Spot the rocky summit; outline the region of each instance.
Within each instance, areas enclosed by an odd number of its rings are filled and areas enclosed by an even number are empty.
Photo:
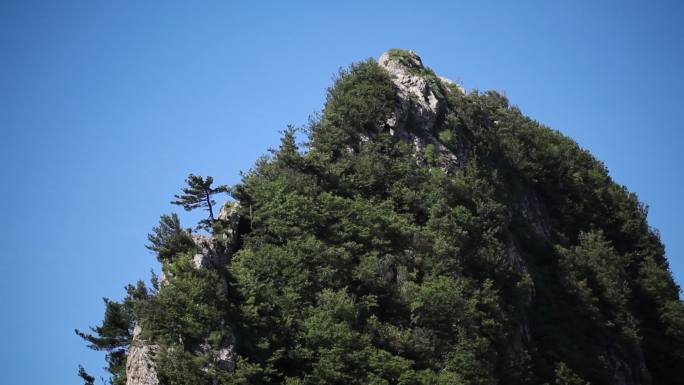
[[[414,51],[391,49],[375,59],[358,62],[341,71],[328,91],[324,108],[304,131],[289,127],[283,133],[280,146],[264,157],[234,186],[214,186],[212,178],[190,175],[174,203],[188,210],[205,209],[208,216],[193,228],[182,227],[178,214],[164,214],[149,235],[148,247],[157,257],[163,274],[128,286],[122,301],[107,300],[103,322],[89,333],[77,331],[94,349],[105,351],[113,385],[263,384],[482,384],[595,384],[632,385],[681,384],[684,377],[684,309],[658,234],[647,222],[647,209],[631,191],[610,179],[606,166],[569,138],[527,117],[498,92],[466,91],[460,84],[434,74]],[[214,216],[216,198],[227,200]],[[305,133],[305,144],[296,142]]]

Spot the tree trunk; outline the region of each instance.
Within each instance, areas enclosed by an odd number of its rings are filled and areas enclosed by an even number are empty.
[[[205,191],[205,197],[208,208],[210,220],[213,222],[214,220],[213,210],[210,197],[210,191],[206,190]]]

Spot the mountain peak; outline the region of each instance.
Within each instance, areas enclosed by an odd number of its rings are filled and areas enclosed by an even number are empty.
[[[442,158],[441,165],[446,169],[458,164],[459,157],[441,143],[435,135],[440,122],[444,119],[448,103],[448,93],[456,92],[466,94],[461,88],[450,80],[438,76],[430,69],[425,67],[420,57],[415,51],[396,49],[391,49],[381,55],[377,63],[388,72],[397,90],[397,96],[394,110],[386,120],[385,125],[391,134],[414,144],[418,158],[421,159],[426,148],[430,147]]]
[[[411,69],[420,69],[425,68],[420,57],[416,52],[412,50],[407,50],[394,48],[385,52],[381,55],[379,59],[379,63],[385,63],[385,65],[391,63],[395,63],[397,65]]]
[[[390,50],[377,59],[356,63],[338,77],[328,93],[321,117],[312,124],[306,151],[298,151],[291,131],[284,133],[281,146],[271,157],[261,157],[239,183],[226,189],[237,202],[224,206],[205,235],[194,233],[164,215],[149,237],[165,275],[151,286],[129,284],[124,302],[107,301],[103,323],[89,333],[77,332],[93,349],[106,351],[113,384],[142,385],[191,384],[425,384],[542,384],[679,385],[684,374],[684,307],[657,234],[648,225],[645,210],[634,194],[612,181],[604,165],[570,139],[526,116],[495,91],[468,93],[432,72],[414,51]]]

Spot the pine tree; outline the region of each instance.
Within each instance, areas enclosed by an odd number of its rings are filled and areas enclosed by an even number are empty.
[[[136,322],[134,308],[153,296],[156,292],[148,290],[143,281],[139,281],[134,285],[126,285],[126,296],[121,302],[104,298],[105,312],[101,325],[90,328],[90,332],[86,332],[76,329],[75,333],[86,341],[90,349],[106,352],[107,370],[111,375],[108,382],[112,385],[126,385],[126,362],[128,349],[132,340],[133,327]],[[90,377],[83,377],[79,369],[79,376],[87,381]],[[153,276],[153,283],[157,278]],[[88,373],[83,370],[84,375]]]
[[[220,193],[229,193],[230,191],[227,185],[220,185],[215,188],[210,187],[213,183],[213,177],[209,176],[206,179],[200,176],[191,173],[186,179],[188,187],[182,189],[183,195],[174,195],[175,200],[170,203],[182,206],[187,212],[199,208],[203,208],[210,213],[207,219],[200,221],[198,228],[202,228],[209,229],[215,220],[213,207],[216,203],[212,198],[213,195]]]
[[[133,321],[132,309],[127,304],[114,301],[108,299],[104,299],[106,307],[104,319],[101,326],[91,327],[91,333],[83,332],[79,330],[75,330],[76,334],[88,342],[88,347],[93,350],[106,352],[108,365],[107,369],[112,375],[110,382],[114,385],[123,385],[125,382],[125,371],[127,350],[131,340],[132,336],[131,332]],[[88,379],[81,374],[88,374],[79,370],[79,376],[85,380],[87,385],[89,384]]]
[[[182,228],[177,214],[174,213],[170,215],[165,214],[161,216],[159,226],[153,228],[153,233],[148,234],[148,239],[151,243],[146,246],[149,250],[156,252],[160,262],[166,261],[170,261],[172,257],[181,252],[186,251],[193,247],[194,243],[188,231]]]

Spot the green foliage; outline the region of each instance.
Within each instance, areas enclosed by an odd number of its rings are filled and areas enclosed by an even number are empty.
[[[169,278],[167,283],[161,286],[156,295],[143,302],[139,302],[136,307],[137,319],[142,329],[141,338],[159,345],[160,349],[156,359],[158,365],[157,369],[160,379],[170,384],[204,383],[223,374],[212,367],[212,357],[200,347],[205,345],[217,350],[228,343],[232,335],[230,325],[236,322],[235,311],[228,298],[228,285],[225,279],[216,269],[197,269],[192,266],[192,253],[184,253],[176,256],[167,267]]]
[[[630,314],[628,300],[630,295],[628,283],[627,269],[629,261],[626,257],[618,255],[599,230],[587,233],[580,233],[577,246],[572,250],[568,250],[558,247],[560,269],[564,282],[572,293],[577,296],[581,303],[578,310],[586,312],[588,316],[610,328],[618,328],[620,333],[636,342],[638,338],[636,321]]]
[[[90,334],[76,329],[76,334],[88,342],[88,347],[94,350],[106,352],[107,368],[111,375],[110,383],[114,385],[124,385],[126,381],[126,372],[125,374],[127,350],[132,338],[133,326],[136,318],[134,310],[136,303],[147,300],[155,292],[150,292],[140,280],[136,285],[130,285],[126,287],[127,295],[121,303],[104,298],[105,308],[104,318],[100,326],[91,327]],[[80,376],[85,380],[87,378]]]
[[[396,60],[405,68],[412,73],[424,78],[439,97],[444,98],[446,94],[446,89],[433,70],[422,65],[416,55],[410,51],[401,49],[395,49],[397,48],[388,50],[388,54],[390,58]]]
[[[556,366],[555,375],[556,375],[555,382],[556,385],[590,385],[590,383],[586,382],[569,368],[568,368],[566,364],[561,362]]]
[[[462,167],[448,171],[418,165],[414,146],[384,132],[383,123],[395,107],[396,90],[388,74],[371,59],[341,71],[328,93],[322,116],[311,125],[308,147],[300,148],[295,141],[295,128],[287,127],[278,148],[259,160],[237,186],[212,189],[212,178],[188,177],[189,186],[175,203],[190,209],[202,207],[210,210],[208,231],[214,238],[213,252],[233,250],[222,243],[230,227],[213,219],[211,194],[230,191],[240,218],[239,240],[227,266],[197,269],[192,259],[199,250],[175,215],[165,215],[148,239],[163,265],[166,281],[161,285],[129,287],[129,296],[121,303],[108,300],[104,322],[92,335],[79,332],[94,348],[107,351],[114,383],[123,384],[126,351],[134,322],[142,326],[142,338],[159,345],[156,366],[163,384],[543,384],[611,384],[618,365],[627,365],[636,378],[652,377],[656,384],[676,384],[684,375],[684,307],[667,265],[662,244],[646,222],[646,209],[631,192],[611,181],[605,166],[568,138],[525,117],[498,92],[448,92],[431,70],[414,67],[448,102],[434,132],[442,144],[459,155]],[[209,352],[233,343],[237,357],[233,370],[217,366]],[[435,162],[434,146],[426,146],[424,155],[428,165]],[[414,60],[407,51],[393,50],[390,54],[404,61]]]
[[[455,144],[454,141],[454,134],[449,130],[442,130],[444,131],[440,131],[438,135],[438,139],[443,143],[448,146],[452,146]]]
[[[156,253],[157,257],[160,262],[169,262],[178,254],[187,252],[196,247],[188,230],[182,228],[177,214],[174,213],[170,216],[165,214],[161,216],[159,226],[153,228],[153,232],[147,236],[150,244],[145,246]]]
[[[364,62],[353,64],[349,70],[341,69],[333,87],[328,89],[327,97],[322,120],[312,136],[312,145],[322,153],[336,155],[347,148],[355,148],[362,135],[367,135],[380,131],[382,122],[394,108],[395,94],[395,87],[386,71],[379,66],[374,60],[370,59]]]
[[[412,54],[410,51],[402,49],[395,48],[391,48],[387,52],[390,57],[395,59],[399,59],[404,66],[412,66]]]
[[[278,375],[273,382],[293,383],[454,383],[493,383],[500,360],[495,348],[505,341],[504,325],[509,325],[501,307],[505,301],[519,301],[515,296],[500,296],[499,291],[515,285],[516,275],[504,262],[503,245],[498,238],[504,222],[503,207],[493,200],[493,188],[472,169],[449,176],[442,171],[418,167],[411,148],[382,133],[372,140],[358,146],[356,152],[342,153],[335,159],[321,156],[318,150],[303,155],[293,151],[285,158],[279,151],[290,147],[283,145],[270,161],[259,163],[234,190],[238,200],[252,203],[252,230],[244,236],[244,246],[234,257],[230,270],[244,299],[240,308],[255,339],[243,343],[258,347],[251,355],[256,362],[272,365]],[[466,273],[468,278],[452,278]]]
[[[647,353],[646,360],[653,375],[654,383],[667,383],[673,378],[682,378],[684,371],[682,364],[684,360],[684,336],[682,332],[684,328],[684,304],[679,299],[679,289],[672,280],[666,264],[659,263],[654,256],[646,256],[638,268],[638,291],[642,294],[637,303],[643,315],[641,322],[641,333],[643,337],[643,347]]]
[[[213,207],[216,203],[212,198],[213,195],[220,193],[229,193],[229,188],[224,184],[212,189],[213,179],[210,175],[206,179],[200,176],[190,174],[186,179],[187,187],[182,189],[183,195],[175,195],[176,200],[170,203],[182,206],[187,212],[199,208],[204,208],[209,214],[209,218],[199,222],[199,228],[210,229],[215,219],[213,211]]]

